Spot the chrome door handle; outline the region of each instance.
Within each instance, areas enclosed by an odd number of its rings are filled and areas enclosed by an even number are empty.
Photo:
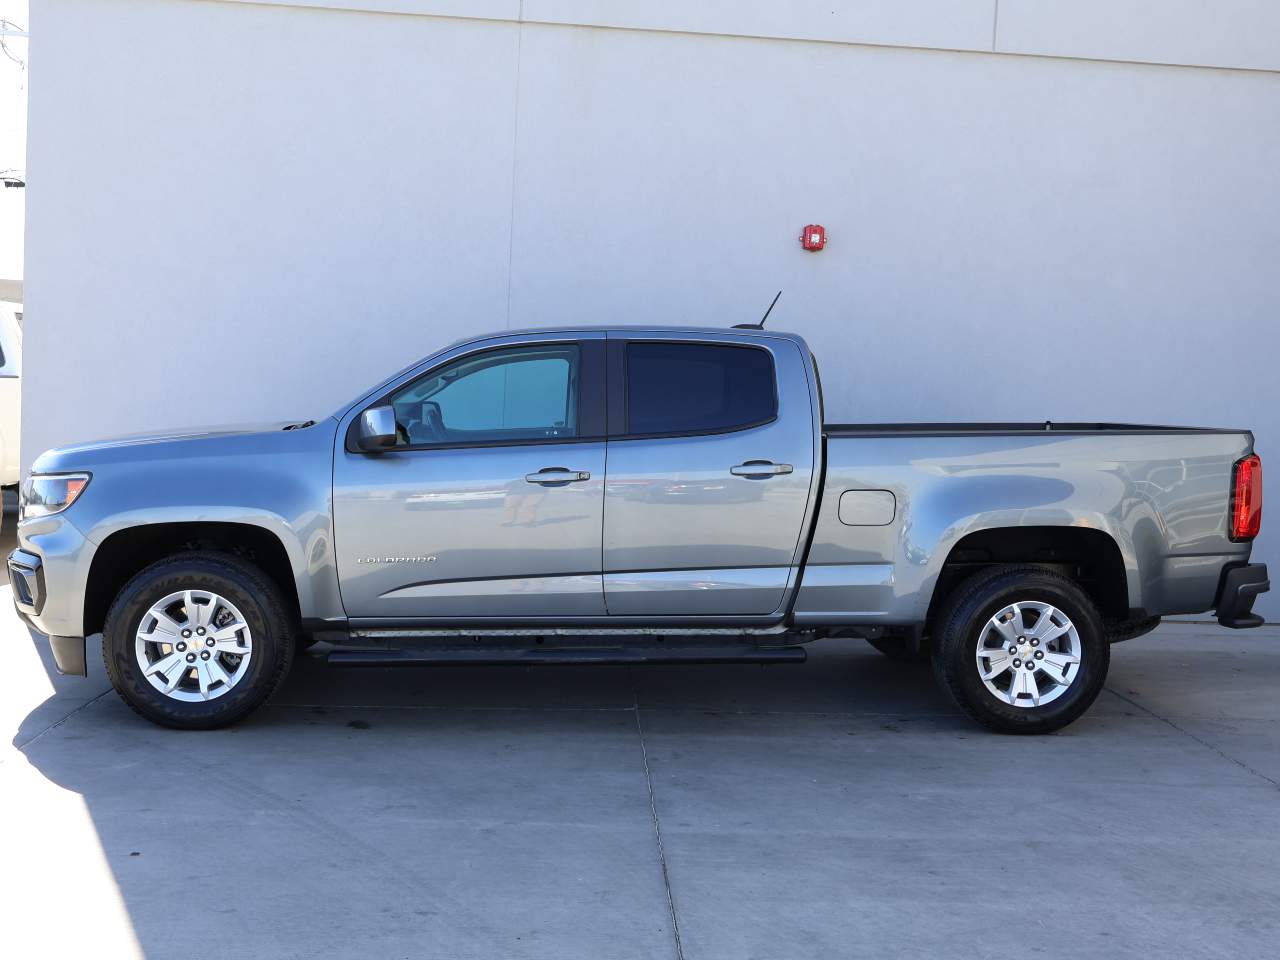
[[[794,467],[790,464],[778,464],[765,460],[752,460],[730,468],[730,473],[736,476],[758,479],[762,479],[774,476],[793,473]]]
[[[560,467],[547,467],[535,473],[525,474],[525,480],[530,483],[545,485],[563,485],[568,483],[590,480],[591,474],[586,471],[575,471]]]

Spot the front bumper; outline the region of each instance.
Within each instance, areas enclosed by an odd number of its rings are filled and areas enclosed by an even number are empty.
[[[1226,568],[1223,573],[1216,606],[1217,618],[1221,625],[1237,629],[1261,626],[1265,622],[1262,617],[1251,612],[1254,601],[1258,595],[1271,590],[1266,564],[1238,564]]]
[[[16,612],[27,625],[38,632],[45,633],[39,619],[47,599],[44,565],[41,556],[18,548],[8,556],[7,566]],[[66,675],[87,676],[86,645],[83,637],[48,635],[52,654],[59,673]]]
[[[46,595],[42,559],[37,555],[17,548],[10,554],[8,560],[8,576],[12,587],[15,606],[25,620],[38,615],[43,607]]]

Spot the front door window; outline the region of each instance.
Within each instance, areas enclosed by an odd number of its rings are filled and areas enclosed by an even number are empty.
[[[408,385],[390,399],[402,431],[399,445],[418,447],[477,444],[490,445],[578,438],[578,393],[580,353],[578,345],[557,344],[490,351],[463,358]]]

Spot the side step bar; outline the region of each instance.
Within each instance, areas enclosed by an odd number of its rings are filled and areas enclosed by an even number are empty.
[[[596,665],[755,663],[759,664],[802,663],[808,658],[805,648],[800,646],[762,648],[742,646],[675,647],[668,649],[648,647],[624,648],[528,648],[512,649],[476,648],[337,650],[328,653],[327,663],[332,666],[357,667],[470,666],[521,666],[563,664]]]

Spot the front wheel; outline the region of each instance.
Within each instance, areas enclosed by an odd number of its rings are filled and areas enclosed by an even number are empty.
[[[247,716],[271,695],[289,670],[295,649],[291,618],[277,585],[253,564],[232,556],[214,553],[194,552],[163,559],[141,571],[120,592],[109,611],[103,631],[103,656],[108,676],[120,697],[141,716],[158,724],[181,729],[209,729],[231,724]]]
[[[1051,570],[1032,566],[1009,566],[981,572],[957,587],[938,618],[932,663],[940,683],[962,709],[981,724],[999,732],[1040,734],[1058,730],[1078,718],[1099,695],[1108,672],[1110,649],[1100,615],[1091,599],[1075,582]]]

